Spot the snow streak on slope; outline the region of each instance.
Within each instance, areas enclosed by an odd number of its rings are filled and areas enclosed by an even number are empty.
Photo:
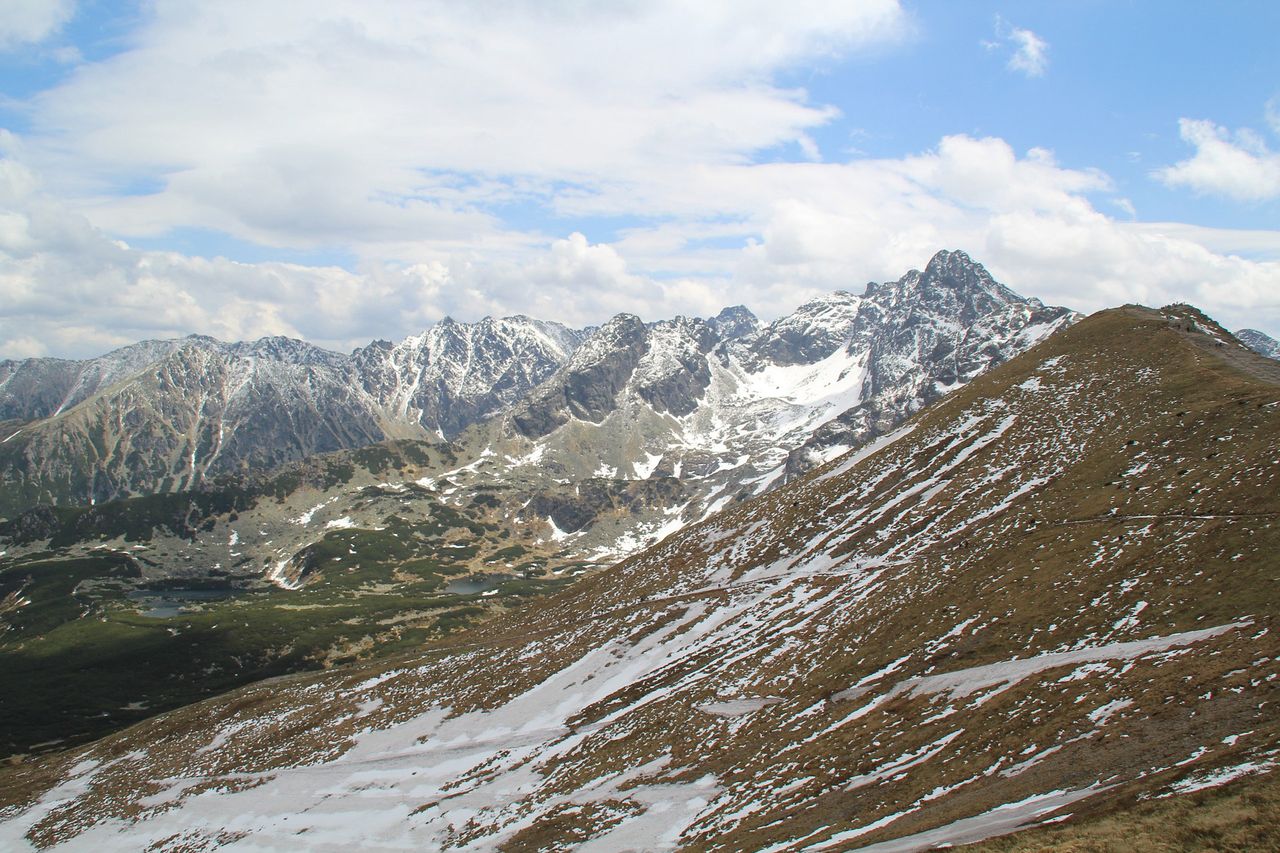
[[[511,416],[508,430],[487,431],[484,441],[500,444],[512,464],[484,476],[491,478],[677,477],[690,491],[678,519],[687,525],[707,517],[736,501],[756,495],[892,430],[917,410],[1074,321],[1073,313],[1020,297],[1000,285],[962,252],[939,252],[923,272],[912,271],[898,281],[870,287],[862,297],[839,291],[816,299],[767,326],[722,340],[710,321],[682,318],[646,325],[631,315],[619,315],[588,338],[564,367]],[[658,532],[674,529],[669,519],[643,518],[629,531],[586,531],[574,544],[584,554],[624,556],[659,540]]]
[[[1280,669],[1267,557],[1277,545],[1277,388],[1232,375],[1184,344],[1159,315],[1127,311],[1098,317],[958,393],[873,454],[735,507],[529,611],[514,613],[419,659],[367,672],[348,671],[264,686],[144,725],[66,759],[58,785],[36,786],[0,827],[4,845],[65,843],[67,849],[134,850],[159,842],[255,849],[302,844],[339,850],[360,841],[382,849],[714,849],[841,849],[882,842],[897,850],[968,841],[1083,809],[1111,791],[1139,792],[1266,758],[1280,741],[1280,725],[1270,713]]]

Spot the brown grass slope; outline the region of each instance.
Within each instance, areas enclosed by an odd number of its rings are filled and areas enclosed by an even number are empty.
[[[730,850],[910,849],[973,841],[1073,815],[1060,832],[1133,812],[1133,832],[1151,831],[1146,811],[1210,795],[1177,793],[1228,778],[1265,779],[1279,749],[1277,585],[1280,581],[1280,385],[1270,363],[1254,358],[1193,310],[1129,308],[1097,314],[949,396],[874,452],[844,457],[789,487],[742,504],[566,591],[405,661],[257,685],[139,725],[74,754],[15,769],[3,777],[0,846],[197,850],[223,845],[313,849]],[[1280,832],[1270,816],[1249,843],[1276,845]]]

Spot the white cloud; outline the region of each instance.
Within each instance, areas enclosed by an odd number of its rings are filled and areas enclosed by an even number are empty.
[[[1085,311],[1125,302],[1192,301],[1224,320],[1280,332],[1280,231],[1243,232],[1117,221],[1097,211],[1125,208],[1105,173],[1063,167],[1042,147],[1019,153],[1001,139],[947,135],[934,149],[894,158],[821,161],[810,132],[833,119],[834,111],[774,82],[782,70],[899,38],[907,25],[896,2],[680,2],[470,3],[328,0],[304,3],[159,1],[126,52],[80,67],[29,106],[33,130],[22,138],[0,134],[0,305],[0,355],[89,355],[142,338],[201,332],[227,339],[287,333],[338,349],[418,332],[447,313],[462,320],[519,312],[581,325],[627,310],[650,319],[744,303],[768,319],[823,291],[897,277],[941,248],[964,248],[1017,290]],[[350,250],[358,260],[353,270],[278,263],[247,264],[128,247],[177,227],[210,229],[264,246]],[[592,232],[593,216],[621,223],[617,238],[604,243]],[[760,162],[771,149],[805,162]],[[1017,29],[999,24],[1015,49]]]
[[[522,312],[585,326],[624,309],[650,317],[673,306],[701,314],[717,303],[703,281],[661,281],[632,273],[613,246],[590,244],[580,233],[546,243],[519,263],[459,252],[439,260],[394,266],[368,262],[360,271],[277,263],[248,264],[132,248],[109,237],[42,190],[35,176],[14,159],[0,159],[0,305],[0,357],[91,356],[140,339],[173,337],[198,332],[233,341],[277,334],[299,337],[343,351],[378,337],[398,338],[419,332],[447,314],[466,319]]]
[[[746,163],[756,152],[786,145],[815,155],[808,130],[831,121],[835,112],[771,81],[780,70],[900,38],[906,24],[896,0],[804,0],[784,6],[765,0],[682,2],[405,2],[401,0],[290,2],[165,0],[132,39],[132,49],[79,71],[32,103],[31,157],[63,197],[77,198],[96,224],[123,236],[159,235],[176,224],[211,228],[266,245],[300,247],[343,241],[369,257],[382,257],[387,245],[419,240],[453,248],[498,239],[486,210],[492,205],[547,204],[564,192],[593,194],[602,183],[632,184],[700,163]]]
[[[1031,30],[1014,26],[1005,21],[1001,16],[997,16],[995,27],[997,40],[980,42],[990,51],[1004,47],[1011,47],[1013,51],[1005,64],[1009,70],[1018,72],[1030,77],[1039,77],[1045,75],[1049,62],[1048,54],[1049,46],[1048,42]]]
[[[1194,156],[1177,164],[1157,170],[1153,173],[1157,179],[1171,187],[1185,187],[1199,193],[1219,195],[1243,201],[1262,201],[1280,197],[1280,153],[1271,152],[1258,134],[1246,129],[1232,133],[1210,121],[1184,118],[1179,121],[1180,137],[1196,149]],[[1273,107],[1268,104],[1268,118],[1274,120]]]
[[[651,320],[680,313],[707,316],[727,304],[745,303],[766,318],[791,310],[808,297],[837,288],[858,291],[866,281],[890,279],[924,263],[938,248],[963,247],[1019,292],[1087,311],[1132,301],[1156,305],[1190,300],[1233,328],[1248,325],[1280,332],[1280,232],[1197,229],[1185,225],[1118,222],[1095,209],[1089,195],[1112,199],[1105,174],[1061,168],[1045,150],[1019,155],[1003,140],[955,136],[942,139],[936,149],[908,157],[833,163],[746,164],[689,170],[678,186],[657,186],[634,203],[666,211],[663,222],[632,228],[613,244],[592,243],[577,232],[559,240],[510,235],[508,254],[458,248],[406,264],[367,262],[357,271],[273,263],[244,264],[132,249],[115,242],[42,190],[34,175],[11,158],[0,166],[0,304],[0,355],[89,355],[142,338],[202,332],[229,340],[287,333],[344,351],[376,337],[395,338],[417,333],[446,314],[465,320],[520,312],[582,326],[626,310]],[[602,192],[592,202],[610,208],[625,199]]]
[[[9,50],[25,44],[39,43],[55,33],[74,15],[75,0],[6,0],[0,15],[0,51]]]

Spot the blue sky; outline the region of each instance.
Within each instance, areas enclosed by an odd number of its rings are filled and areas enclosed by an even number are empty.
[[[964,248],[1019,292],[1087,311],[1127,302],[1193,301],[1233,328],[1249,325],[1280,335],[1280,61],[1274,48],[1280,5],[1269,2],[826,2],[522,2],[160,0],[134,4],[88,0],[11,0],[0,38],[0,357],[90,355],[133,340],[198,332],[231,339],[286,333],[337,348],[415,333],[446,314],[462,319],[519,312],[584,325],[624,310],[652,319],[742,302],[769,319],[822,292],[897,277],[941,248]]]

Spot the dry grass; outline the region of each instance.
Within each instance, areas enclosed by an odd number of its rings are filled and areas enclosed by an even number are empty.
[[[1258,853],[1280,849],[1280,773],[1274,772],[1264,775],[1239,779],[1224,786],[1168,798],[1135,802],[1128,797],[1056,826],[1031,830],[959,849],[997,853],[1022,853],[1026,851],[1052,851],[1056,853],[1115,853],[1120,850],[1135,853],[1189,853],[1195,851],[1226,853]]]

